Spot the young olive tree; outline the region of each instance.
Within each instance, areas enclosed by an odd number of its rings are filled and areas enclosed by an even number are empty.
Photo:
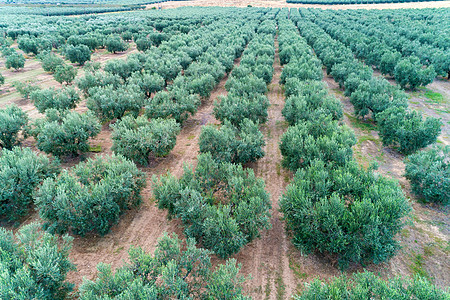
[[[176,138],[180,130],[180,125],[173,119],[153,119],[149,121],[145,116],[140,116],[136,118],[131,116],[127,116],[110,126],[113,130],[112,135],[113,144],[112,149],[116,154],[119,154],[142,165],[149,165],[151,158],[150,154],[160,158],[168,155],[175,146],[176,142]]]
[[[202,127],[202,129],[199,140],[200,153],[210,153],[214,159],[219,162],[225,162],[245,164],[246,163],[255,161],[264,156],[264,152],[263,147],[265,146],[264,135],[258,130],[258,125],[248,119],[244,119],[240,124],[239,129],[235,127],[226,120],[222,126],[218,128],[214,125],[207,125]]]
[[[421,197],[427,202],[432,202],[447,205],[450,203],[450,146],[440,146],[436,145],[430,149],[423,150],[407,157],[406,160],[405,176],[411,183],[413,192]]]
[[[137,206],[141,203],[140,191],[146,186],[146,174],[139,170],[134,163],[119,155],[113,155],[104,157],[98,156],[81,163],[69,170],[64,170],[59,177],[46,178],[36,195],[35,203],[40,213],[41,218],[47,222],[43,226],[52,233],[71,232],[80,235],[84,235],[91,232],[103,235],[107,233],[111,227],[119,221],[120,216],[124,211]]]
[[[147,253],[139,247],[132,247],[129,251],[130,262],[119,268],[113,273],[111,266],[101,263],[97,266],[98,274],[97,278],[93,281],[85,279],[80,287],[80,300],[112,299],[133,299],[137,300],[156,299],[168,300],[173,299],[231,299],[250,300],[250,298],[243,295],[244,276],[239,275],[240,265],[236,265],[236,260],[231,259],[213,269],[210,259],[211,252],[201,248],[196,248],[194,239],[190,238],[184,243],[174,234],[170,236],[164,234],[158,241],[154,254]]]
[[[192,168],[186,167],[181,178],[177,179],[169,173],[159,178],[154,177],[154,195],[158,203],[159,208],[168,210],[170,218],[174,216],[180,218],[185,228],[185,233],[188,237],[195,238],[197,242],[201,242],[204,247],[211,250],[223,259],[240,251],[241,248],[259,236],[261,230],[270,228],[270,213],[271,203],[268,193],[264,190],[265,186],[264,181],[255,177],[252,169],[245,169],[240,165],[216,162],[209,153],[198,155],[198,162],[195,172]]]
[[[90,112],[81,114],[76,112],[59,112],[54,109],[50,109],[46,111],[46,117],[42,119],[36,120],[32,133],[36,140],[38,149],[58,157],[61,157],[70,155],[75,156],[81,153],[89,151],[89,146],[88,139],[94,137],[99,134],[101,127],[96,117]]]
[[[54,300],[63,300],[67,298],[74,287],[74,285],[66,281],[67,273],[76,269],[74,265],[69,259],[69,255],[73,238],[66,235],[60,238],[42,230],[40,224],[36,223],[32,223],[22,227],[15,235],[10,231],[0,227],[0,243],[2,250],[2,254],[0,257],[0,264],[2,267],[2,279],[0,282],[0,288],[2,299],[31,299]]]

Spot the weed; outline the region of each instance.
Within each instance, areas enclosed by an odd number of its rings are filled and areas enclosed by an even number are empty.
[[[187,139],[190,140],[194,139],[195,137],[195,135],[190,135],[190,137],[189,135]]]
[[[409,267],[412,273],[415,275],[429,279],[430,279],[430,276],[424,268],[424,256],[420,254],[415,254],[413,251],[412,256],[412,263]]]
[[[94,146],[90,146],[89,149],[90,152],[98,153],[102,151],[102,149],[101,145],[98,145]]]
[[[432,101],[427,101],[425,102],[432,103],[445,103],[443,95],[437,92],[432,91],[430,90],[426,90],[424,94],[425,97],[431,100]]]
[[[369,132],[373,130],[376,130],[376,126],[373,122],[372,120],[366,120],[360,119],[347,113],[343,113],[347,116],[351,123],[354,128],[357,128],[363,131],[365,131]]]
[[[285,293],[286,287],[283,281],[283,279],[281,275],[282,274],[278,272],[277,275],[275,282],[276,283],[277,291],[277,300],[281,300],[285,299]]]

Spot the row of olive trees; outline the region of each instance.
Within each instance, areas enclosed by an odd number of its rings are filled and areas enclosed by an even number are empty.
[[[185,234],[200,243],[206,248],[211,250],[220,257],[226,258],[240,251],[241,248],[259,236],[261,230],[270,228],[270,197],[264,189],[264,182],[256,177],[251,169],[245,169],[239,164],[257,160],[263,156],[264,137],[257,127],[261,117],[267,118],[267,106],[255,110],[256,105],[250,105],[243,100],[259,97],[267,99],[264,94],[267,90],[265,79],[270,82],[272,74],[257,73],[262,69],[273,70],[275,22],[267,20],[258,25],[258,33],[249,35],[251,39],[242,56],[240,66],[233,69],[232,73],[225,86],[228,92],[228,97],[232,95],[236,97],[239,107],[221,106],[220,110],[235,109],[231,114],[232,118],[218,117],[218,103],[215,104],[216,118],[223,122],[219,129],[214,125],[203,126],[199,140],[200,152],[196,169],[186,167],[181,178],[177,179],[170,174],[154,179],[154,194],[159,206],[169,211],[169,215],[180,218],[185,228]],[[252,111],[262,111],[264,116],[250,115]],[[253,22],[252,33],[258,24]],[[265,32],[270,29],[270,34]]]
[[[403,217],[407,215],[411,208],[397,182],[375,174],[372,167],[367,170],[359,166],[353,158],[352,146],[356,143],[354,132],[342,122],[342,108],[340,102],[329,96],[325,85],[319,81],[322,77],[321,65],[304,39],[299,36],[297,29],[291,20],[279,19],[280,56],[285,64],[283,70],[285,81],[286,104],[282,113],[291,126],[281,138],[280,149],[283,156],[283,165],[296,173],[280,200],[280,208],[283,213],[287,229],[293,235],[293,244],[307,254],[314,251],[335,255],[341,268],[345,268],[351,263],[380,263],[392,257],[399,248],[399,243],[393,239],[403,226]]]
[[[408,109],[407,96],[405,92],[390,84],[386,79],[375,77],[371,68],[355,59],[350,49],[340,42],[335,40],[317,25],[297,15],[291,16],[296,22],[298,27],[327,69],[327,73],[332,75],[342,88],[345,88],[345,95],[349,97],[355,108],[355,113],[361,117],[370,116],[377,124],[383,144],[397,147],[400,153],[408,154],[435,142],[441,130],[441,120],[431,117],[424,119],[421,113]]]

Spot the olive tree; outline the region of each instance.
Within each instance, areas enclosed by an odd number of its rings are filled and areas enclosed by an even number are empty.
[[[450,146],[440,146],[436,145],[429,149],[423,150],[411,155],[406,158],[405,176],[411,183],[413,192],[421,197],[427,202],[441,203],[447,206],[450,202]]]
[[[14,104],[12,104],[3,109],[0,109],[0,147],[3,148],[10,149],[14,146],[20,144],[21,140],[19,134],[22,133],[22,136],[26,137],[27,133],[27,127],[29,119],[27,114],[24,111]]]
[[[31,223],[20,228],[16,234],[3,228],[0,228],[0,245],[2,245],[2,254],[0,257],[0,263],[2,266],[2,279],[0,282],[0,288],[2,299],[31,299],[54,300],[63,300],[67,298],[75,285],[66,281],[68,272],[76,269],[74,265],[69,259],[69,255],[73,238],[66,235],[59,237],[42,230],[40,224],[36,223]]]
[[[89,61],[91,57],[91,50],[85,45],[79,45],[75,46],[69,45],[64,50],[66,58],[72,62],[73,63],[77,63],[80,65],[84,65],[86,61]]]
[[[38,149],[47,153],[53,154],[55,156],[61,157],[69,155],[75,156],[90,150],[88,139],[94,137],[100,133],[101,127],[96,117],[90,112],[81,114],[76,112],[58,112],[54,109],[50,109],[46,111],[46,117],[36,121],[32,130],[32,134],[35,138]]]
[[[45,222],[44,227],[51,232],[61,233],[70,231],[79,235],[84,235],[91,232],[103,235],[107,233],[111,227],[119,221],[120,216],[124,211],[137,206],[141,203],[141,191],[146,185],[146,174],[139,170],[134,163],[121,156],[112,155],[103,157],[99,156],[81,163],[69,170],[64,170],[59,177],[53,177],[45,179],[36,196],[35,202],[41,217]]]
[[[264,190],[265,186],[264,181],[256,177],[251,169],[245,169],[240,165],[216,162],[209,153],[198,155],[198,163],[194,171],[191,167],[186,167],[181,178],[177,179],[169,173],[159,178],[154,177],[154,187],[153,192],[158,204],[159,208],[168,210],[169,216],[180,218],[185,228],[185,233],[189,238],[194,238],[206,248],[211,250],[221,258],[226,258],[240,251],[241,248],[259,236],[261,230],[270,228],[270,211],[271,205],[269,194]]]
[[[64,64],[60,64],[62,65],[57,66],[53,75],[56,81],[62,84],[65,83],[68,85],[72,83],[74,80],[77,74],[77,69],[70,65]]]
[[[241,265],[236,265],[236,260],[231,259],[213,269],[210,259],[211,252],[205,249],[197,248],[195,240],[190,237],[185,243],[174,234],[170,236],[165,233],[158,241],[154,254],[146,253],[141,247],[131,247],[129,251],[130,262],[117,269],[114,274],[110,265],[101,263],[97,266],[98,274],[94,281],[84,279],[80,287],[80,300],[111,299],[133,299],[137,300],[156,299],[233,299],[250,300],[243,293],[243,284],[245,280],[239,273]]]
[[[151,159],[150,155],[161,157],[167,156],[175,146],[176,142],[176,138],[180,130],[180,125],[173,119],[153,119],[149,121],[145,116],[140,116],[136,118],[130,116],[126,116],[110,126],[113,130],[112,135],[113,144],[112,149],[114,152],[143,165],[148,165]]]
[[[239,129],[235,127],[226,120],[222,126],[218,128],[214,125],[210,125],[202,126],[199,142],[200,153],[210,153],[215,160],[221,162],[241,163],[242,164],[255,161],[264,156],[264,152],[263,147],[265,146],[264,135],[258,130],[258,125],[248,119],[244,119],[240,124]]]
[[[48,109],[55,109],[61,111],[67,110],[75,108],[80,101],[81,100],[79,95],[75,89],[71,87],[67,87],[62,89],[57,90],[53,88],[46,89],[42,89],[34,91],[30,94],[30,98],[40,113],[44,113]]]
[[[8,221],[15,221],[24,216],[28,212],[33,201],[33,194],[38,185],[46,178],[58,173],[59,171],[57,163],[49,160],[47,156],[35,153],[29,148],[14,147],[12,150],[3,149],[0,153],[0,184],[2,187],[0,190],[0,216],[7,218]]]
[[[399,248],[399,242],[394,238],[402,229],[404,225],[404,218],[412,210],[397,181],[377,175],[370,167],[367,171],[359,166],[357,162],[353,160],[344,165],[328,168],[325,161],[318,159],[311,162],[309,166],[297,171],[293,180],[280,200],[280,208],[283,213],[287,229],[292,233],[294,245],[306,253],[317,251],[334,255],[338,260],[340,267],[345,268],[352,262],[365,264],[371,262],[378,264],[391,258]]]

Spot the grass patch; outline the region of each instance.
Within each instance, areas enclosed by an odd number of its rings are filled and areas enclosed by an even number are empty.
[[[358,144],[361,144],[367,141],[371,141],[378,145],[378,147],[381,143],[378,139],[372,136],[368,135],[365,135],[358,137]]]
[[[276,165],[276,171],[278,176],[281,176],[281,165],[282,164],[278,163]]]
[[[425,102],[434,103],[438,103],[440,104],[445,102],[444,99],[443,95],[437,92],[432,91],[430,90],[426,90],[424,94],[424,96],[428,99],[432,101],[427,101]]]
[[[429,279],[430,279],[430,276],[424,268],[424,256],[420,254],[418,254],[416,255],[413,251],[412,263],[409,267],[412,273],[415,275]]]
[[[270,275],[267,279],[267,281],[265,287],[265,299],[269,299],[271,292],[271,286],[270,282],[271,280]]]
[[[195,135],[190,135],[190,137],[189,135],[187,139],[190,140],[194,139],[195,137]]]
[[[363,131],[365,131],[369,132],[373,130],[376,130],[376,125],[370,120],[368,121],[360,119],[355,116],[351,115],[347,113],[344,113],[348,118],[350,120],[351,124],[354,128],[357,128]]]
[[[98,145],[94,146],[90,146],[89,151],[90,152],[98,153],[102,151],[102,149],[101,145]]]
[[[289,267],[294,273],[298,279],[305,279],[309,276],[306,273],[302,272],[301,273],[301,268],[299,264],[295,262],[294,258],[291,256],[289,256]]]
[[[281,273],[277,273],[277,278],[276,276],[275,282],[277,290],[277,300],[284,300],[285,298],[285,293],[286,287],[283,281],[283,279],[281,275]]]
[[[402,237],[407,238],[410,236],[410,233],[408,229],[402,229],[401,233],[400,233]]]
[[[117,254],[124,249],[124,246],[122,246],[120,247],[116,249],[115,249],[113,253],[116,254]]]
[[[289,127],[289,123],[286,121],[276,121],[276,126],[281,128],[283,129],[287,129]]]

